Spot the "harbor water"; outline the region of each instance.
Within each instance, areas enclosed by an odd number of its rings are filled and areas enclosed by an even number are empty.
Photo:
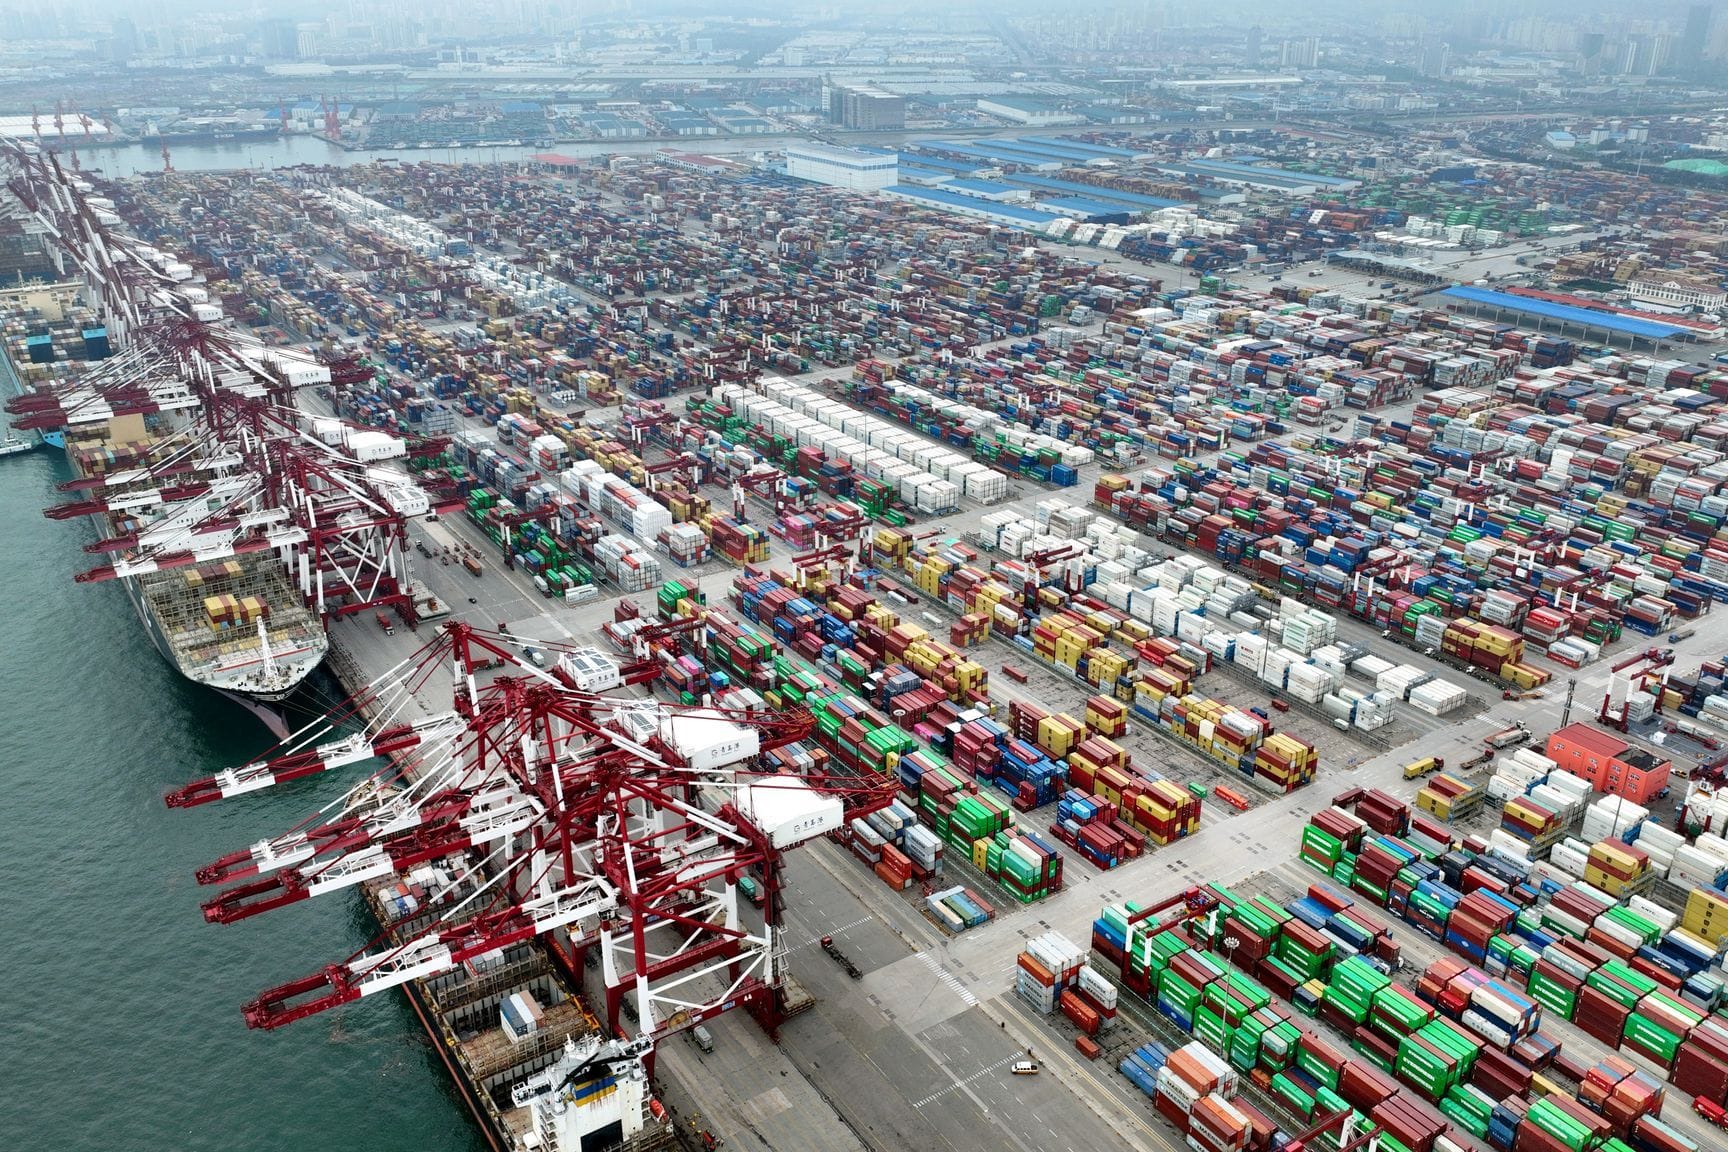
[[[99,561],[81,550],[94,528],[44,519],[41,508],[69,497],[55,489],[71,472],[59,451],[45,450],[0,460],[0,552],[8,569],[0,585],[0,789],[0,896],[8,913],[0,944],[0,1020],[6,1021],[7,1090],[0,1094],[0,1148],[38,1148],[69,1152],[303,1152],[311,1148],[365,1152],[476,1152],[485,1147],[434,1049],[403,999],[393,991],[267,1034],[244,1028],[239,1005],[262,989],[344,959],[375,933],[357,895],[321,897],[232,925],[204,924],[198,906],[212,891],[194,883],[194,868],[292,826],[342,790],[340,774],[193,810],[169,811],[160,799],[165,789],[256,756],[270,741],[261,725],[237,705],[179,678],[152,648],[120,587],[73,583],[72,574]]]

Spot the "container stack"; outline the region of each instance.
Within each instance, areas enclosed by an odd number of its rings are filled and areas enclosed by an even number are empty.
[[[662,582],[663,574],[659,560],[630,537],[607,534],[594,543],[594,560],[606,575],[625,593],[644,591]]]
[[[1487,795],[1481,785],[1469,782],[1448,773],[1440,773],[1429,780],[1416,794],[1416,807],[1444,821],[1452,822],[1466,819],[1480,809]]]
[[[981,868],[989,878],[998,881],[1009,895],[1023,904],[1030,904],[1062,888],[1062,856],[1054,846],[1030,831],[1001,831],[986,842],[981,840],[982,852],[974,845],[973,861],[977,865],[982,854]]]
[[[702,563],[708,559],[711,547],[709,538],[699,525],[690,523],[675,523],[658,537],[658,541],[676,565],[683,567],[691,567]]]
[[[1025,949],[1017,956],[1016,993],[1030,1006],[1046,1016],[1054,1012],[1061,994],[1077,983],[1084,959],[1082,951],[1059,933],[1047,932],[1030,940]]]
[[[1520,852],[1528,859],[1536,859],[1547,853],[1565,834],[1567,824],[1560,814],[1531,797],[1519,796],[1506,801],[1502,809],[1500,829],[1518,842]]]
[[[721,558],[737,566],[765,563],[769,560],[770,541],[767,533],[754,525],[737,521],[730,516],[711,514],[701,524],[709,539],[713,552]]]
[[[963,886],[955,886],[932,894],[925,898],[925,907],[930,915],[951,932],[956,933],[987,923],[994,916],[994,909],[975,892]]]
[[[1681,920],[1682,928],[1714,949],[1728,938],[1728,896],[1719,891],[1695,887],[1689,894]]]
[[[544,1011],[529,991],[512,992],[500,1002],[500,1025],[505,1034],[512,1043],[520,1043],[539,1030],[544,1022]]]
[[[1656,873],[1650,869],[1648,856],[1641,850],[1618,840],[1608,839],[1593,845],[1590,850],[1584,878],[1586,882],[1618,899],[1648,890],[1656,880]]]

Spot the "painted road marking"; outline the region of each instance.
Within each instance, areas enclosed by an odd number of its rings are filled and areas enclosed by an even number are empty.
[[[1022,1058],[1019,1054],[1015,1054],[998,1061],[963,1079],[956,1080],[953,1084],[914,1103],[913,1107],[919,1109],[975,1082]]]
[[[926,966],[970,1008],[978,1004],[977,998],[962,981],[947,970],[936,957],[927,951],[921,951],[915,954]]]
[[[853,928],[872,922],[874,917],[866,916],[844,925],[832,929],[823,935],[837,937]],[[786,951],[790,953],[819,943],[822,937],[818,936],[794,945],[789,946]]]

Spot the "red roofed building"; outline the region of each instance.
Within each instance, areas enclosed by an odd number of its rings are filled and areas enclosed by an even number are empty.
[[[1645,804],[1668,786],[1671,764],[1613,734],[1587,724],[1577,723],[1555,731],[1547,740],[1546,755],[1563,770],[1589,781],[1595,791],[1622,796],[1639,804]]]

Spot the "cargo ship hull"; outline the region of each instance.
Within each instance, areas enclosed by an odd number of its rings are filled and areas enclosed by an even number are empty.
[[[294,684],[282,690],[250,693],[204,684],[248,711],[280,739],[287,738],[290,728],[282,705],[297,689],[301,681],[297,680]],[[174,656],[158,618],[150,609],[139,581],[130,577],[119,580],[146,634],[159,655],[182,676],[194,683],[204,683],[189,674]],[[317,666],[317,661],[305,667],[308,674]]]
[[[10,356],[3,346],[0,346],[0,398],[22,397],[26,392],[20,377],[14,368]],[[35,433],[41,442],[55,448],[65,449],[65,436],[63,431],[56,430]],[[28,437],[32,433],[19,433]]]
[[[197,613],[198,590],[192,587],[147,587],[145,581],[187,580],[183,573],[117,578],[154,649],[174,670],[191,682],[214,690],[247,710],[279,738],[287,737],[289,728],[283,705],[323,661],[329,646],[317,617],[300,605],[284,573],[270,573],[266,567],[275,563],[273,559],[252,559],[242,567],[247,584],[242,591],[267,588],[271,604],[284,605],[284,614],[292,617],[286,629],[276,630],[290,637],[272,646],[267,661],[261,643],[254,654],[242,651],[224,655],[200,654],[185,641],[185,630]],[[162,619],[165,604],[181,614],[182,642],[176,645],[170,626]],[[87,518],[100,536],[110,536],[121,529],[99,514]],[[75,474],[81,474],[76,453],[68,453]]]

